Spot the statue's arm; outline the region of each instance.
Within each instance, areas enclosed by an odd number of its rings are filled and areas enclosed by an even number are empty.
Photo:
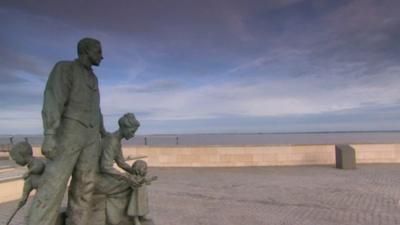
[[[26,203],[30,193],[33,189],[30,178],[29,176],[28,178],[24,180],[26,181],[24,183],[22,196],[18,204],[21,208]]]
[[[130,174],[122,173],[115,169],[115,168],[107,166],[105,167],[102,166],[101,172],[117,178],[118,179],[123,180],[128,183],[132,188],[140,186],[140,181],[134,176]]]
[[[114,161],[113,146],[109,145],[107,146],[103,146],[102,153],[100,161],[100,170],[101,172],[115,177],[119,179],[122,179],[127,180],[127,177],[122,173],[113,167]]]
[[[60,124],[61,117],[64,111],[64,108],[69,96],[70,90],[72,86],[71,73],[72,66],[68,64],[60,62],[56,64],[50,74],[47,82],[44,94],[44,100],[42,112],[42,117],[45,135],[54,135],[56,130]]]
[[[101,166],[101,171],[102,173],[110,175],[118,178],[123,179],[125,178],[122,173],[115,169],[112,165],[108,165],[108,163],[104,163],[104,161]]]
[[[41,175],[45,169],[45,162],[38,158],[34,157],[30,164],[29,165],[29,175],[32,174]]]
[[[100,133],[102,138],[106,137],[107,133],[106,128],[105,130],[103,116],[101,111],[101,109],[99,113],[100,115]]]
[[[153,176],[149,178],[147,177],[144,178],[143,183],[147,184],[145,185],[149,185],[154,181],[158,179],[158,177],[157,176]]]
[[[118,179],[123,180],[128,183],[131,187],[136,187],[140,186],[139,182],[137,180],[134,176],[130,174],[122,173],[113,167],[114,161],[115,159],[119,158],[117,153],[117,157],[115,157],[115,152],[113,151],[120,151],[120,145],[117,143],[113,142],[110,138],[110,136],[107,136],[103,142],[102,147],[102,152],[100,160],[100,169],[101,173],[108,174],[108,175],[116,177]],[[122,153],[121,151],[121,155],[122,157]],[[128,163],[127,166],[129,167]],[[115,161],[118,162],[118,160]]]
[[[123,156],[121,149],[119,149],[118,153],[115,159],[115,161],[120,168],[127,172],[131,174],[133,173],[131,166],[127,163],[126,162]]]
[[[49,77],[46,86],[44,94],[44,102],[42,112],[42,116],[44,131],[44,140],[42,146],[42,154],[46,156],[46,158],[51,159],[56,158],[56,140],[55,135],[56,131],[59,126],[66,102],[67,102],[71,87],[72,87],[71,72],[71,65],[64,63],[59,63],[55,65]]]

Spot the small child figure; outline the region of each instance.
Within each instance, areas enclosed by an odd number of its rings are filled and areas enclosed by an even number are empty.
[[[133,175],[135,175],[141,186],[137,187],[133,187],[131,198],[128,207],[127,214],[134,217],[134,225],[142,225],[140,224],[148,219],[145,216],[149,213],[147,189],[146,185],[150,185],[152,181],[157,180],[157,176],[153,176],[150,178],[146,178],[147,170],[147,163],[142,160],[138,160],[133,163],[132,167]]]
[[[27,165],[28,171],[23,175],[24,181],[23,193],[21,198],[18,204],[18,208],[16,210],[10,218],[7,224],[9,224],[15,215],[18,210],[24,206],[28,199],[31,191],[38,188],[40,182],[41,176],[45,168],[45,163],[43,160],[33,157],[32,146],[27,142],[20,142],[14,145],[10,151],[10,156],[18,165],[23,166]]]
[[[28,171],[23,175],[24,181],[23,193],[20,201],[18,204],[19,207],[24,205],[28,198],[31,191],[38,188],[41,176],[45,168],[45,164],[43,160],[33,157],[32,146],[27,142],[20,142],[15,145],[11,148],[10,154],[11,158],[19,165],[28,167]]]

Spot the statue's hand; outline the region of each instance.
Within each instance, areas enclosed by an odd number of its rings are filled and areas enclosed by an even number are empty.
[[[140,187],[141,185],[140,181],[138,181],[136,177],[132,176],[130,176],[129,183],[131,187]]]
[[[56,156],[56,140],[54,136],[55,135],[45,135],[45,137],[42,146],[42,154],[47,158],[51,160],[55,158]]]
[[[158,179],[158,177],[157,176],[153,176],[151,177],[147,180],[145,182],[146,185],[151,185],[152,182]]]

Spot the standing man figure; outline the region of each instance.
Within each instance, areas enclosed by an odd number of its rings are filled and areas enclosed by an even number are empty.
[[[106,133],[100,108],[100,99],[97,79],[90,66],[98,66],[103,58],[100,41],[90,38],[85,38],[79,41],[77,49],[79,58],[74,61],[61,61],[56,64],[49,76],[44,94],[44,101],[42,115],[45,136],[41,152],[49,159],[40,184],[28,214],[28,225],[54,225],[58,215],[60,206],[70,177],[72,175],[69,191],[67,215],[67,225],[87,225],[89,219],[91,198],[95,187],[95,179],[98,167],[100,152],[100,136]]]

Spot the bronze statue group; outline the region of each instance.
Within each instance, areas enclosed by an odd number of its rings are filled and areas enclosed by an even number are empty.
[[[44,94],[44,101],[42,115],[44,130],[44,140],[42,146],[42,153],[48,159],[44,160],[34,157],[32,148],[28,142],[21,142],[13,146],[10,153],[11,158],[19,165],[28,167],[28,171],[24,176],[25,180],[22,197],[18,205],[17,211],[25,204],[32,190],[37,189],[28,212],[27,225],[57,225],[61,224],[72,225],[107,225],[130,224],[134,225],[153,224],[152,220],[146,217],[149,212],[147,191],[146,187],[158,177],[147,177],[147,163],[142,160],[136,160],[131,166],[125,160],[122,153],[121,139],[131,139],[140,125],[133,113],[127,113],[118,120],[119,129],[112,133],[107,133],[103,125],[103,118],[100,108],[100,97],[97,78],[93,71],[91,66],[98,66],[103,58],[100,41],[92,38],[82,38],[77,45],[78,59],[71,61],[61,61],[55,65],[49,76]],[[69,183],[67,207],[65,222],[60,213],[60,207]],[[114,169],[114,162],[124,171]],[[97,206],[101,202],[100,210],[94,210]],[[11,216],[9,223],[15,214]]]

